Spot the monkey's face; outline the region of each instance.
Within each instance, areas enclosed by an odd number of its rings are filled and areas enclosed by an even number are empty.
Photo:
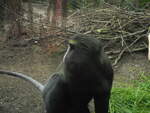
[[[86,37],[81,35],[77,35],[72,38],[72,39],[68,41],[68,48],[66,54],[65,54],[63,59],[64,63],[65,64],[67,68],[72,69],[76,68],[81,69],[86,68],[84,67],[92,64],[93,64],[96,59],[98,60],[99,56],[100,56],[100,52],[102,48],[99,40],[94,38]]]

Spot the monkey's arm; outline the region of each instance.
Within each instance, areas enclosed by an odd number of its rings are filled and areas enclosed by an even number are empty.
[[[100,79],[99,84],[96,89],[94,97],[95,111],[95,113],[108,113],[109,106],[109,102],[111,91],[113,79],[113,72],[112,68],[109,67],[109,69],[108,66],[111,66],[109,65],[106,66],[108,67],[107,68],[109,72],[104,71],[103,75],[102,73],[103,77],[103,78]]]
[[[94,97],[95,111],[95,113],[108,113],[109,105],[110,92],[105,92],[101,93],[97,93]]]
[[[106,78],[103,78],[100,82],[99,84],[102,84],[100,85],[96,88],[96,91],[94,97],[95,111],[95,113],[108,113],[109,105],[109,101],[111,93],[112,84],[113,78],[113,71],[110,71],[108,75],[106,74],[105,73]]]

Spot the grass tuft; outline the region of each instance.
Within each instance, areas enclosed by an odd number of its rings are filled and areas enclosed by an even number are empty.
[[[120,86],[118,87],[113,87],[112,91],[112,95],[111,96],[109,110],[111,111],[108,113],[150,113],[150,76],[147,76],[143,74],[138,78],[140,79],[133,81],[133,84],[126,84],[125,86],[125,83],[120,83]]]

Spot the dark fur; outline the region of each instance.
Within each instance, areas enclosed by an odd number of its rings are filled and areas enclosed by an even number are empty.
[[[108,109],[109,103],[110,93],[112,85],[113,77],[113,70],[104,52],[100,42],[97,39],[93,38],[85,37],[81,35],[78,35],[73,38],[73,40],[76,40],[77,44],[73,45],[69,45],[72,47],[66,56],[65,61],[65,69],[64,67],[66,81],[68,86],[68,89],[71,101],[71,111],[68,113],[89,113],[88,106],[89,101],[93,98],[94,98],[95,108],[95,112],[98,113],[108,113]]]
[[[64,76],[59,74],[55,74],[48,82],[45,87],[43,93],[43,98],[44,100],[47,113],[68,113],[68,94],[66,89],[66,85],[64,81]]]

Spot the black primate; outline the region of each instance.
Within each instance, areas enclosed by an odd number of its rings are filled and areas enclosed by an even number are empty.
[[[38,82],[31,78],[25,75],[19,73],[3,71],[0,71],[0,74],[7,74],[13,76],[19,77],[31,82],[33,84],[42,92],[43,98],[44,100],[47,113],[89,113],[88,105],[89,101],[93,98],[94,100],[95,108],[95,112],[98,113],[108,113],[108,109],[109,103],[110,93],[112,85],[113,77],[113,70],[107,58],[104,53],[103,49],[99,40],[95,38],[91,38],[86,36],[80,35],[75,35],[72,39],[68,41],[68,48],[66,54],[64,55],[63,62],[64,65],[62,74],[58,73],[54,74],[47,84],[43,86]]]
[[[104,52],[101,44],[100,41],[94,38],[86,37],[82,35],[75,35],[72,40],[68,41],[70,42],[70,47],[67,54],[66,55],[64,61],[64,71],[68,87],[68,89],[71,101],[71,111],[68,113],[89,113],[88,106],[89,101],[93,98],[94,98],[95,108],[95,112],[98,113],[108,113],[108,109],[109,103],[110,93],[112,85],[113,77],[113,70]]]

